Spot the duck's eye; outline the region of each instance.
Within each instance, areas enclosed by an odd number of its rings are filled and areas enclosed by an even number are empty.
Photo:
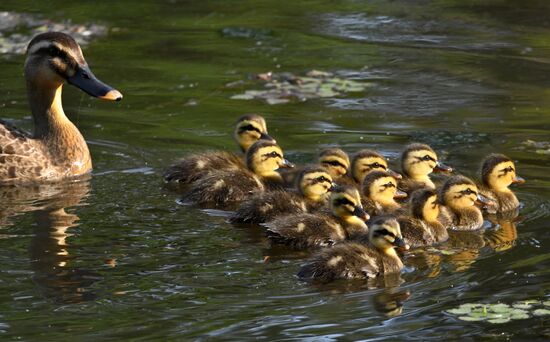
[[[344,166],[340,163],[341,162],[336,161],[323,161],[323,164],[327,164],[329,165],[339,167],[337,166],[346,167]]]
[[[282,158],[282,157],[278,152],[274,151],[270,153],[269,152],[269,157],[275,158],[278,157]]]
[[[435,161],[431,156],[427,155],[425,155],[422,159],[422,160],[427,161]]]
[[[514,168],[510,166],[500,171],[503,172],[505,174],[509,172],[513,172],[514,170]]]
[[[383,185],[384,188],[394,188],[397,186],[392,182],[388,182],[388,183]]]
[[[381,168],[385,170],[386,168],[385,166],[377,162],[374,163],[369,165],[373,168]]]
[[[261,131],[252,125],[250,123],[249,125],[241,126],[239,130],[240,132],[241,133],[242,133],[246,131],[254,131],[259,132]]]
[[[319,182],[324,182],[329,180],[325,177],[323,176],[322,176],[318,177],[316,180]]]
[[[353,202],[346,198],[339,198],[335,199],[334,202],[333,202],[335,206],[341,206],[348,205],[354,207],[355,205]]]
[[[461,192],[464,194],[468,195],[472,194],[476,194],[477,196],[477,193],[471,189],[469,188]]]

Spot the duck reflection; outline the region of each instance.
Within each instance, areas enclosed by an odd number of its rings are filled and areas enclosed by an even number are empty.
[[[0,205],[0,226],[12,225],[15,217],[24,213],[32,212],[35,222],[33,233],[29,248],[31,268],[34,272],[33,280],[40,292],[46,297],[65,303],[73,303],[91,300],[95,299],[95,294],[87,289],[99,279],[99,275],[74,266],[75,256],[67,242],[67,238],[71,236],[70,228],[77,226],[79,218],[76,214],[67,212],[65,208],[86,205],[85,199],[88,195],[90,190],[89,178],[81,181],[59,184],[43,184],[30,187],[6,187],[0,188],[0,198],[4,199]]]

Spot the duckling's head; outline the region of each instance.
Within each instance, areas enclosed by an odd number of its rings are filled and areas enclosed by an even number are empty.
[[[118,91],[98,80],[91,71],[84,58],[80,47],[76,41],[70,36],[64,33],[58,32],[48,32],[37,35],[32,39],[27,48],[27,57],[25,65],[25,74],[28,84],[37,88],[46,89],[56,89],[66,82],[67,82],[79,88],[92,96],[107,100],[113,100],[118,101],[122,99],[122,94]]]
[[[397,178],[401,178],[401,175],[393,171],[388,168],[388,164],[386,160],[382,155],[375,151],[366,149],[363,149],[354,154],[351,165],[353,178],[359,183],[361,183],[367,174],[376,171],[385,171],[389,172],[392,176]]]
[[[407,176],[413,179],[421,179],[426,177],[434,171],[441,171],[452,172],[451,168],[439,162],[437,155],[429,145],[417,143],[413,143],[408,145],[403,152],[401,158],[401,165],[403,173]]]
[[[307,166],[302,170],[297,179],[297,183],[299,190],[304,197],[315,201],[319,201],[326,198],[328,192],[332,190],[333,185],[331,176],[325,168],[318,166]]]
[[[265,140],[270,141],[276,143],[275,139],[268,135],[265,119],[262,116],[254,114],[248,114],[242,116],[238,119],[234,133],[234,137],[244,153],[250,148],[250,146],[259,140]]]
[[[473,206],[478,203],[487,203],[487,199],[480,195],[477,187],[473,181],[463,176],[455,176],[450,178],[442,185],[439,198],[441,202],[442,200],[444,205],[456,210],[462,210]]]
[[[407,196],[405,193],[397,189],[397,180],[387,172],[381,171],[375,171],[368,174],[364,179],[362,185],[362,194],[366,197],[377,203],[384,205],[396,205],[395,198],[403,198]]]
[[[276,170],[280,168],[284,168],[293,167],[293,165],[284,158],[282,150],[276,143],[265,140],[259,140],[250,147],[246,154],[247,167],[256,174],[262,177],[271,177],[280,178]]]
[[[437,221],[439,214],[439,205],[437,195],[435,191],[428,189],[421,189],[414,191],[411,195],[411,206],[412,216],[416,218],[424,220],[429,222],[433,222]]]
[[[343,176],[348,172],[350,165],[350,161],[348,155],[343,150],[336,148],[330,148],[322,150],[319,156],[319,162],[322,166],[326,168],[333,178],[333,179],[337,179]]]
[[[524,179],[518,176],[517,176],[514,162],[509,158],[501,154],[491,154],[485,158],[482,164],[481,171],[481,178],[483,185],[493,190],[500,191],[509,191],[508,188],[512,183],[523,183]]]
[[[332,213],[337,217],[347,220],[353,219],[353,217],[358,218],[363,221],[369,220],[369,216],[363,209],[359,192],[354,186],[337,186],[332,190],[329,202]]]
[[[368,222],[369,228],[369,240],[373,246],[386,253],[394,253],[394,248],[398,248],[407,250],[409,247],[403,239],[398,221],[394,216],[388,215],[382,215],[374,218]]]

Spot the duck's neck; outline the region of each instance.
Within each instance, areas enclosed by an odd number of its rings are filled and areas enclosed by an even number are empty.
[[[435,186],[433,182],[430,178],[429,175],[423,174],[412,174],[414,175],[410,175],[410,178],[416,182],[423,183],[425,184],[425,186],[430,188],[435,189]]]
[[[91,167],[91,158],[85,140],[74,124],[67,118],[63,110],[62,103],[62,84],[57,86],[46,86],[42,84],[37,84],[30,82],[27,84],[29,101],[34,122],[34,138],[42,141],[50,155],[52,161],[56,164],[65,166],[69,168],[71,175],[75,175],[86,173]]]

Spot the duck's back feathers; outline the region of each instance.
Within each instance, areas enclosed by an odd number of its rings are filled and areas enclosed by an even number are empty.
[[[224,171],[212,172],[192,183],[189,191],[183,198],[201,205],[212,205],[218,208],[227,208],[233,205],[237,202],[243,201],[253,195],[254,192],[263,191],[265,187],[259,177],[247,170],[233,170],[229,171]]]
[[[240,205],[240,206],[230,219],[233,222],[262,223],[272,220],[278,216],[282,215],[304,213],[308,211],[308,201],[296,193],[282,190],[276,190],[274,191],[264,192],[255,194]]]
[[[298,215],[287,215],[276,219],[265,224],[268,236],[273,242],[285,244],[297,248],[304,248],[316,246],[331,246],[336,243],[344,240],[347,236],[343,226],[327,215],[317,215],[306,213]]]
[[[223,151],[213,151],[211,152],[207,152],[195,154],[183,159],[169,167],[165,172],[163,176],[166,182],[175,182],[187,184],[191,183],[205,176],[214,171],[246,169],[243,159],[235,154]]]
[[[516,210],[520,205],[519,201],[516,196],[512,191],[502,192],[498,192],[491,190],[486,187],[479,187],[479,192],[484,196],[490,200],[490,203],[485,206],[485,210],[489,213],[493,214],[499,212],[507,212]]]

